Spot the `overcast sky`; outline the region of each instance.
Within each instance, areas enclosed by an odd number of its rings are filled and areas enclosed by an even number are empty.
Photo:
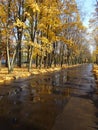
[[[92,13],[93,11],[94,13],[95,8],[96,0],[76,0],[77,3],[79,8],[80,8],[80,11],[84,25],[88,26],[88,22],[91,17]]]

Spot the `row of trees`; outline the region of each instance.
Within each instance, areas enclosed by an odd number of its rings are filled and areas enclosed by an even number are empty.
[[[18,67],[22,67],[22,62],[26,62],[28,67],[28,71],[30,71],[32,67],[32,63],[36,63],[36,67],[40,67],[41,68],[43,64],[45,68],[46,67],[51,67],[52,65],[57,66],[55,65],[60,64],[62,66],[64,64],[72,64],[81,63],[89,61],[91,56],[89,50],[85,36],[86,34],[86,29],[83,25],[81,21],[78,9],[75,0],[6,0],[0,0],[0,54],[0,58],[4,57],[6,60],[6,66],[8,67],[8,71],[10,74],[13,70],[14,66],[14,64],[18,66]]]
[[[90,37],[92,37],[93,42],[92,40],[93,46],[93,51],[94,49],[93,54],[93,60],[97,65],[98,63],[98,0],[96,0],[95,9],[95,10],[92,14],[92,16],[90,20],[89,21],[89,26],[91,30],[90,33]]]

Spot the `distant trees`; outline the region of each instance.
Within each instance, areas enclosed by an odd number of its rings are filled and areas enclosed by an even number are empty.
[[[89,22],[90,26],[90,27],[92,30],[92,34],[95,44],[96,48],[94,54],[96,58],[95,57],[95,61],[98,65],[98,1],[96,0],[95,11],[94,13],[93,11],[93,15]]]
[[[81,63],[85,61],[88,57],[84,56],[86,52],[89,53],[89,49],[84,47],[84,41],[85,39],[83,33],[85,33],[85,28],[82,23],[81,21],[79,12],[75,0],[42,0],[7,0],[9,1],[0,0],[0,11],[1,9],[0,16],[0,48],[2,48],[2,52],[0,49],[0,55],[2,58],[2,54],[6,55],[5,57],[8,68],[8,72],[10,73],[12,72],[14,68],[14,64],[18,66],[18,67],[22,67],[22,62],[26,62],[27,63],[28,71],[30,71],[32,67],[32,63],[36,64],[36,68],[37,67],[41,68],[42,66],[47,67],[51,67],[52,65],[56,66],[58,64],[62,66],[64,64],[72,64]]]

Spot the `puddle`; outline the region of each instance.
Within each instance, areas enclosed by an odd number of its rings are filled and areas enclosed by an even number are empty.
[[[64,107],[68,102],[71,96],[72,96],[74,92],[78,91],[79,87],[82,88],[83,86],[83,82],[90,83],[92,79],[92,77],[88,78],[86,77],[85,79],[84,74],[87,73],[91,68],[90,66],[85,69],[85,67],[77,67],[73,69],[67,69],[62,71],[44,75],[35,76],[29,79],[25,80],[18,80],[7,86],[1,87],[0,90],[0,95],[1,93],[0,100],[0,130],[28,130],[49,130],[51,129],[56,118],[63,110]]]

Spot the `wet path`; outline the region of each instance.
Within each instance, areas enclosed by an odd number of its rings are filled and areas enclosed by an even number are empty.
[[[95,93],[95,84],[93,75],[91,71],[92,69],[92,65],[83,65],[78,67],[72,68],[51,74],[42,75],[38,76],[34,76],[25,80],[21,79],[16,81],[11,84],[5,83],[5,85],[0,87],[0,130],[98,130],[98,111],[97,96],[93,93]]]
[[[63,112],[57,117],[54,125],[52,129],[53,130],[98,130],[98,98],[96,94],[95,96],[95,85],[94,78],[91,71],[92,70],[92,66],[90,65],[87,66],[87,65],[79,68],[76,68],[75,71],[69,71],[70,75],[68,82],[66,83],[70,89],[71,96],[69,101],[67,105],[64,108]]]

